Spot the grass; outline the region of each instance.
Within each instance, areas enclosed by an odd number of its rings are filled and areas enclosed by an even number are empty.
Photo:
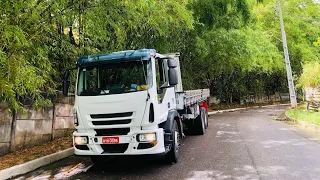
[[[306,109],[306,105],[302,105],[298,107],[297,108],[288,110],[287,113],[288,116],[297,120],[298,121],[303,121],[307,122],[311,124],[316,124],[314,125],[320,126],[320,112],[311,112]]]
[[[41,145],[12,152],[1,157],[0,158],[0,170],[1,170],[30,161],[53,153],[67,149],[71,147],[72,147],[72,137],[64,137],[66,138],[62,138],[56,139],[52,141]]]

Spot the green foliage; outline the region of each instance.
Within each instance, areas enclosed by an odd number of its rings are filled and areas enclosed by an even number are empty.
[[[312,112],[308,111],[305,105],[303,106],[301,106],[295,109],[291,109],[286,112],[287,115],[291,118],[293,118],[299,122],[302,121],[307,122],[311,124],[314,124],[318,126],[320,125],[320,112]]]
[[[208,30],[219,28],[229,29],[242,27],[244,23],[246,23],[250,16],[250,10],[249,12],[248,2],[245,0],[195,0],[190,4],[194,12],[194,16],[198,23],[199,29]]]
[[[303,65],[303,72],[300,77],[298,85],[303,88],[311,87],[312,88],[316,88],[320,86],[320,63],[315,61],[311,62],[309,62]]]
[[[49,49],[48,45],[44,43],[40,34],[49,30],[41,27],[47,25],[37,22],[41,17],[39,13],[40,5],[31,0],[29,1],[4,1],[0,8],[0,14],[2,17],[0,21],[0,69],[0,95],[5,101],[9,103],[14,110],[20,107],[19,98],[26,96],[34,100],[36,104],[41,105],[47,104],[47,101],[41,96],[41,92],[45,92],[52,93],[53,89],[55,85],[51,78],[52,67],[48,57]]]
[[[319,29],[320,27],[319,21],[316,17],[320,17],[320,5],[311,0],[296,1],[294,0],[289,0],[287,1],[282,1],[282,8],[283,16],[287,38],[288,45],[290,58],[293,71],[295,77],[298,77],[301,73],[302,68],[301,65],[305,62],[310,61],[319,60],[320,56],[319,51],[312,44],[317,37],[319,37],[320,33]],[[257,19],[257,25],[262,28],[266,36],[272,38],[273,43],[276,44],[280,52],[283,52],[282,43],[280,40],[281,38],[281,33],[279,23],[279,18],[277,14],[277,7],[274,1],[267,1],[264,3],[259,5],[254,9]]]
[[[61,89],[61,79],[65,69],[74,67],[76,61],[78,57],[85,54],[104,53],[126,49],[149,48],[156,48],[162,51],[178,51],[177,47],[181,46],[179,39],[183,39],[187,33],[193,29],[193,21],[192,12],[186,8],[186,2],[181,0],[175,1],[163,0],[146,2],[146,0],[132,1],[92,1],[88,0],[72,1],[50,1],[16,0],[18,1],[2,1],[0,9],[0,69],[0,97],[11,105],[11,108],[16,109],[21,107],[21,103],[27,99],[31,100],[35,106],[43,106],[49,104],[44,95],[52,94]],[[73,73],[71,82],[75,83],[75,75]]]
[[[50,104],[45,97],[56,92],[61,89],[61,79],[65,70],[74,67],[76,61],[79,56],[90,54],[105,53],[127,49],[154,48],[160,53],[181,52],[182,75],[185,89],[209,87],[213,95],[217,96],[224,102],[239,102],[243,97],[258,94],[269,94],[286,90],[286,77],[282,46],[278,15],[275,8],[275,2],[270,0],[174,0],[127,0],[123,1],[109,0],[94,1],[90,0],[49,0],[45,1],[23,0],[10,1],[3,0],[0,7],[0,98],[9,103],[12,109],[20,108],[25,99],[32,101],[35,106],[44,106]],[[311,0],[296,1],[288,0],[283,3],[283,11],[292,65],[296,79],[302,73],[302,64],[320,61],[320,49],[313,45],[320,34],[319,29],[320,5]],[[71,75],[71,82],[75,83],[76,73]]]
[[[312,44],[317,47],[320,47],[320,38],[318,38],[317,41],[316,41]]]
[[[196,88],[200,85],[204,87],[210,87],[212,94],[218,96],[222,102],[239,102],[240,99],[249,95],[264,94],[268,95],[277,92],[287,92],[287,85],[279,18],[275,1],[268,0],[260,1],[249,0],[247,1],[223,1],[225,2],[205,0],[206,1],[194,1],[191,3],[195,19],[196,20],[194,38],[190,42],[197,42],[195,48],[190,50],[197,53],[192,57],[193,61],[183,65],[183,69],[196,73],[188,74],[187,81],[187,88]],[[293,68],[293,72],[296,82],[302,70],[302,64],[309,61],[318,61],[319,57],[319,50],[314,47],[312,43],[319,35],[319,24],[316,17],[319,17],[320,7],[311,0],[297,1],[291,0],[282,2],[282,7],[287,35],[290,57]],[[238,6],[237,3],[241,3],[244,6]]]

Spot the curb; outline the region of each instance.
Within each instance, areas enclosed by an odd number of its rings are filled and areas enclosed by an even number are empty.
[[[54,162],[65,158],[70,156],[74,154],[74,149],[72,148],[70,148],[65,150],[57,152],[53,154],[48,155],[22,164],[11,167],[0,171],[0,179],[2,180],[7,179],[20,175],[25,174],[34,170],[40,167],[42,167],[49,164]]]
[[[219,113],[229,112],[233,112],[241,110],[245,110],[249,109],[260,108],[268,107],[283,106],[290,105],[288,102],[287,104],[283,104],[271,105],[260,106],[256,106],[241,108],[230,109],[224,110],[220,110],[212,112],[208,112],[208,115],[211,115]]]
[[[287,112],[285,112],[285,115],[286,119],[287,119],[294,122],[294,123],[298,124],[298,120],[295,119],[287,115]]]

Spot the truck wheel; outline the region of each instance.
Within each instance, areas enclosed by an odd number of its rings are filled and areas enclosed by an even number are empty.
[[[196,134],[201,135],[203,135],[205,132],[205,114],[203,108],[200,109],[200,114],[196,117],[195,122],[195,126]]]
[[[172,134],[173,132],[172,139],[173,139],[170,151],[166,154],[165,158],[168,163],[177,163],[178,161],[179,156],[179,152],[181,140],[180,132],[179,131],[179,127],[176,121],[177,120],[174,120],[173,125]]]

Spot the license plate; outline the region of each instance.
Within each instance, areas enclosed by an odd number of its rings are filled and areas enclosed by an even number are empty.
[[[102,143],[105,144],[119,144],[119,137],[102,137]]]

